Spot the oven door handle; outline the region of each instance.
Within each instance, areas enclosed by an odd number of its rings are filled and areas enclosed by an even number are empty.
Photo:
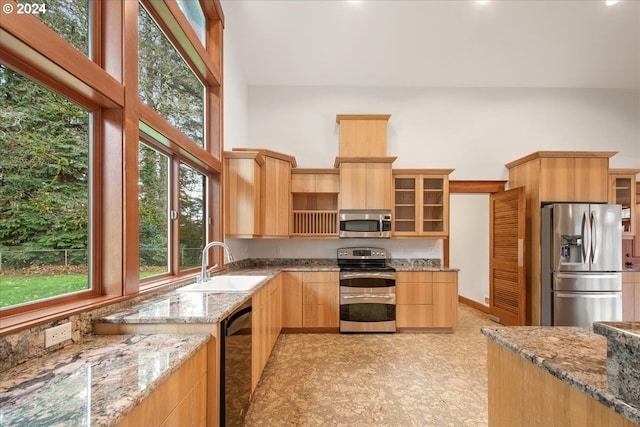
[[[368,272],[364,271],[350,272],[343,272],[345,271],[339,273],[339,279],[384,279],[395,280],[395,272]]]
[[[347,299],[371,298],[390,299],[395,298],[395,294],[366,294],[348,295],[344,295],[343,293],[342,298]]]

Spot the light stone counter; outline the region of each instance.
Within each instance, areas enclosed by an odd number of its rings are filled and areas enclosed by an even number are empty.
[[[124,418],[157,387],[177,370],[212,338],[208,335],[189,334],[173,335],[126,335],[94,336],[81,343],[66,347],[45,358],[35,359],[0,374],[0,426],[112,426]]]
[[[526,327],[484,327],[480,331],[490,339],[507,348],[564,382],[577,389],[635,423],[640,424],[640,407],[636,407],[612,394],[607,388],[607,343],[605,338],[593,332],[591,328],[577,327]]]
[[[177,291],[170,292],[151,299],[144,303],[99,319],[99,323],[130,324],[175,324],[198,323],[215,324],[227,317],[237,308],[250,299],[252,295],[281,271],[276,269],[250,269],[246,270],[235,270],[228,273],[239,275],[263,275],[268,276],[254,288],[246,292],[189,292],[181,293]]]
[[[640,409],[640,322],[596,322],[593,326],[595,332],[607,338],[607,378],[609,391],[623,400]]]

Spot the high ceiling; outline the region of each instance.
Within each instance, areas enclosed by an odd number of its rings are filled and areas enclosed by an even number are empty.
[[[497,0],[480,2],[475,0],[287,0],[221,0],[225,16],[225,35],[239,64],[244,70],[249,85],[479,87],[622,88],[640,89],[640,0],[622,0],[613,6],[606,6],[604,0]]]

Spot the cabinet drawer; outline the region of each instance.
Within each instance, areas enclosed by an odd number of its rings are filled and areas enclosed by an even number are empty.
[[[436,283],[452,283],[457,282],[457,272],[453,271],[441,271],[437,272],[433,272],[433,282]]]
[[[433,272],[411,271],[405,271],[401,272],[396,272],[396,282],[409,283],[423,283],[427,282],[429,283],[433,281]]]
[[[399,328],[427,328],[433,326],[433,306],[429,305],[408,305],[400,304],[396,306],[396,326]]]
[[[303,305],[303,328],[322,327],[339,327],[339,306],[337,305]]]
[[[332,282],[338,285],[339,277],[339,272],[303,272],[303,282]]]
[[[431,305],[433,301],[433,286],[431,282],[413,283],[407,283],[404,282],[396,284],[396,298],[397,304],[422,304]]]

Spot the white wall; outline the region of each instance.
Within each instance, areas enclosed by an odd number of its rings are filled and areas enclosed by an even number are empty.
[[[399,156],[393,167],[418,168],[456,168],[451,179],[507,179],[508,172],[504,164],[538,150],[610,150],[620,152],[610,161],[613,167],[640,167],[640,91],[577,89],[446,88],[269,87],[254,87],[249,88],[249,146],[266,147],[295,156],[299,167],[331,167],[338,152],[338,127],[335,122],[335,114],[356,113],[390,114],[388,155]]]
[[[479,303],[484,304],[484,298],[489,296],[489,223],[490,219],[489,210],[489,194],[461,194],[457,193],[450,196],[450,265],[460,269],[458,276],[458,294]]]
[[[410,239],[335,239],[325,240],[267,239],[249,241],[238,239],[228,239],[232,249],[242,253],[245,246],[250,247],[249,254],[251,258],[336,258],[336,252],[338,248],[353,246],[364,246],[381,247],[386,248],[391,258],[442,258],[442,240]]]

